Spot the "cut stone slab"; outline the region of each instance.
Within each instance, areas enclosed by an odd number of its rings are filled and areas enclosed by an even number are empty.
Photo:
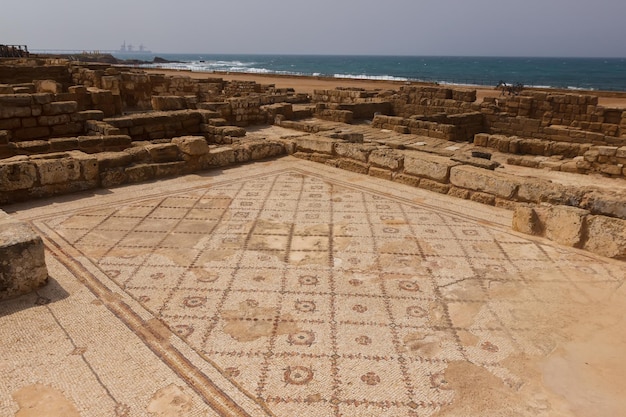
[[[0,300],[13,297],[31,292],[39,288],[47,282],[48,275],[44,257],[44,248],[42,240],[28,224],[13,219],[0,210]]]

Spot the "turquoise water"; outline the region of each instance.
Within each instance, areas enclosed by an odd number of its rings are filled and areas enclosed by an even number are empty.
[[[325,76],[341,78],[353,78],[436,82],[442,84],[456,84],[495,85],[501,80],[511,84],[521,83],[528,86],[593,90],[605,90],[626,91],[626,58],[541,58],[509,57],[422,57],[400,56],[334,56],[312,55],[227,55],[205,54],[157,54],[163,58],[181,63],[153,65],[165,68],[188,69],[194,71],[221,71],[249,73]],[[150,60],[155,56],[140,55],[135,56],[125,55],[121,58],[134,58]]]

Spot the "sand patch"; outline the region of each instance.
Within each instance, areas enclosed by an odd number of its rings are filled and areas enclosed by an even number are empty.
[[[52,417],[80,417],[75,405],[66,398],[62,392],[54,388],[39,384],[34,384],[22,388],[13,394],[13,397],[19,406],[19,410],[14,417],[39,417],[43,416]]]

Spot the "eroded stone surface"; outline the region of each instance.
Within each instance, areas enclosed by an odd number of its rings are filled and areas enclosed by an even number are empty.
[[[13,220],[0,210],[0,300],[13,297],[33,291],[45,284],[48,277],[44,256],[44,246],[40,237],[26,223]]]

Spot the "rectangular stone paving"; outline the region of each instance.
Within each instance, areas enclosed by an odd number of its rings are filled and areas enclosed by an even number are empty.
[[[576,415],[577,410],[588,410],[567,395],[562,361],[575,360],[560,354],[589,335],[575,326],[601,312],[624,322],[624,298],[615,300],[626,274],[624,264],[510,232],[510,212],[289,158],[244,166],[222,172],[115,189],[108,194],[14,207],[16,217],[30,221],[46,242],[52,282],[36,294],[0,303],[1,366],[0,415],[11,415],[25,406],[19,390],[50,390],[82,415],[258,415],[295,416]],[[625,405],[616,391],[590,383],[609,412]],[[621,351],[625,347],[621,338],[608,348]]]

